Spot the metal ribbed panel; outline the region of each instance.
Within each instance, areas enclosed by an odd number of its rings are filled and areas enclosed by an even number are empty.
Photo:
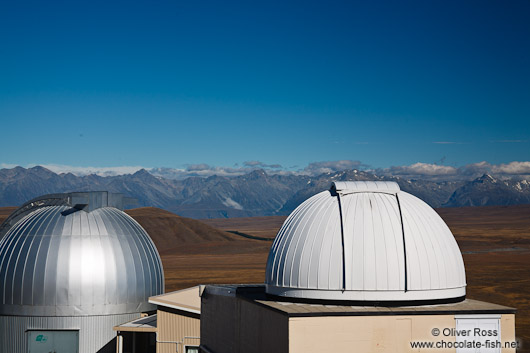
[[[99,316],[73,317],[34,317],[12,316],[0,316],[0,352],[20,353],[27,352],[27,330],[69,330],[67,329],[79,330],[79,353],[94,353],[98,351],[115,337],[116,333],[113,331],[113,327],[122,323],[138,318],[138,313],[128,314]]]
[[[420,199],[401,191],[396,183],[386,182],[338,182],[333,184],[331,190],[319,193],[302,203],[287,219],[280,230],[271,248],[267,263],[266,277],[267,291],[276,295],[324,299],[365,300],[423,300],[461,297],[465,295],[465,271],[461,254],[454,238],[448,227],[434,210]]]
[[[421,200],[407,193],[400,193],[400,199],[402,203],[403,217],[407,247],[407,255],[409,275],[408,287],[412,290],[447,288],[459,287],[466,284],[465,279],[465,271],[462,257],[455,239],[445,223],[434,210]]]
[[[184,352],[183,345],[199,345],[200,340],[191,337],[200,337],[200,317],[191,315],[189,316],[158,310],[157,313],[158,339],[157,350],[158,353],[165,353]]]
[[[278,234],[270,252],[267,267],[267,283],[271,282],[275,285],[288,287],[302,283],[311,288],[341,289],[342,283],[342,267],[340,261],[340,256],[337,260],[334,252],[340,251],[340,229],[335,221],[330,224],[327,220],[339,217],[337,200],[328,196],[330,192],[323,192],[312,197],[297,208],[285,222]],[[310,266],[316,275],[308,277],[308,271],[303,270]],[[325,237],[311,237],[312,234],[325,234]]]
[[[0,314],[11,315],[53,316],[101,315],[131,313],[154,309],[147,301],[148,297],[163,293],[163,272],[160,258],[152,241],[140,225],[124,212],[112,207],[104,207],[88,212],[67,206],[44,206],[30,212],[11,227],[0,241]]]
[[[343,207],[344,238],[345,252],[346,290],[404,290],[404,254],[401,225],[396,199],[393,195],[378,193],[359,193],[345,196],[341,200]]]

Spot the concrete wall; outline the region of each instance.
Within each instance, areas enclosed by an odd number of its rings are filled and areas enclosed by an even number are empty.
[[[501,342],[515,342],[515,314],[503,314],[500,321],[501,329]],[[510,349],[504,348],[501,353],[515,353],[517,349]]]
[[[431,341],[435,340],[431,333],[432,328],[455,327],[454,316],[438,316],[351,316],[290,318],[289,323],[289,348],[291,353],[334,352],[387,352],[392,353],[411,352],[410,343],[413,340],[422,340]],[[436,349],[438,353],[454,352],[454,350]],[[454,341],[454,337],[448,339]]]
[[[201,346],[214,353],[287,353],[289,348],[288,341],[288,317],[276,312],[238,298],[219,295],[203,295],[202,299],[201,320]]]
[[[200,319],[200,315],[172,309],[159,307],[157,314],[157,328],[158,334],[157,341],[157,353],[169,353],[182,352],[184,351],[183,347],[186,345],[199,346],[200,342]]]
[[[440,353],[455,352],[455,348],[421,349],[412,349],[410,345],[411,341],[420,341],[437,342],[443,340],[447,342],[455,342],[456,336],[432,335],[432,329],[456,328],[456,323],[454,315],[417,315],[413,316],[349,316],[327,317],[305,317],[289,319],[289,353],[349,352],[382,353],[386,352],[390,353],[435,351]],[[501,316],[500,322],[501,330],[501,342],[514,341],[515,335],[514,314],[506,314]],[[515,352],[515,349],[507,349],[503,348],[501,353],[508,353]]]

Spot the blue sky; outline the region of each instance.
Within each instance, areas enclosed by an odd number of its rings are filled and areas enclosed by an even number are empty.
[[[201,162],[213,166],[241,166],[246,160],[280,165],[288,169],[302,168],[315,161],[356,160],[376,169],[420,163],[460,166],[485,161],[494,164],[530,161],[530,1],[447,1],[249,2],[207,1],[107,2],[92,1],[0,2],[0,116],[3,131],[0,138],[0,161],[1,165],[128,166],[184,168]]]

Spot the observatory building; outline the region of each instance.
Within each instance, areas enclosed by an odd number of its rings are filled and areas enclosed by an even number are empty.
[[[121,195],[104,192],[81,192],[77,193],[47,195],[29,201],[14,212],[0,227],[0,352],[12,353],[71,352],[87,353],[115,351],[113,326],[141,317],[141,313],[155,309],[155,305],[148,303],[148,297],[164,293],[164,278],[161,260],[154,244],[144,229],[123,211],[123,206],[128,200]]]
[[[438,214],[422,200],[401,190],[395,182],[334,182],[329,190],[315,195],[298,206],[286,220],[277,235],[269,253],[264,285],[207,285],[201,296],[201,349],[207,353],[250,352],[305,352],[387,352],[392,353],[416,351],[467,352],[469,342],[482,342],[483,347],[472,352],[515,352],[515,309],[499,305],[466,299],[466,281],[464,264],[460,250],[450,230]],[[502,343],[502,348],[484,347],[486,340]],[[430,349],[411,346],[423,342],[435,345]],[[456,335],[463,330],[471,335]]]

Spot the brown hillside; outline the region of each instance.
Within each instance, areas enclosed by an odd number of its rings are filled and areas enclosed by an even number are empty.
[[[266,258],[272,242],[266,241],[252,240],[216,229],[200,221],[178,216],[170,212],[155,208],[140,208],[125,211],[142,225],[150,235],[157,246],[163,262],[165,275],[166,291],[170,291],[206,283],[250,283],[263,282]]]
[[[275,237],[278,231],[287,217],[285,216],[271,216],[267,217],[224,218],[218,219],[204,219],[200,221],[216,228],[227,231],[236,231],[260,237],[273,238]]]
[[[201,222],[190,218],[181,217],[168,211],[152,207],[144,207],[124,211],[127,213],[142,225],[146,229],[157,246],[162,251],[180,245],[189,245],[207,242],[230,241],[234,241],[240,239],[236,235],[219,230]]]
[[[16,207],[0,207],[0,224],[14,211],[18,208]]]

